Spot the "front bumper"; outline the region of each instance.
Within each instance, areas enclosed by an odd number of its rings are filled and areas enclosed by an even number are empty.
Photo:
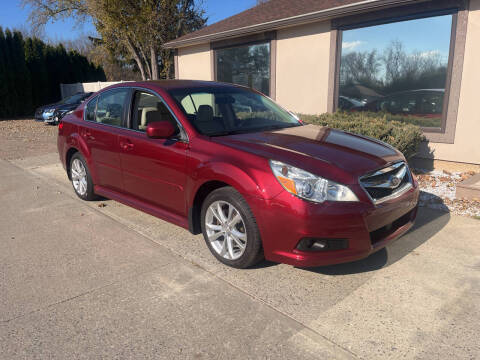
[[[72,111],[70,110],[57,110],[59,111],[55,111],[52,116],[50,116],[43,121],[46,123],[59,123],[63,118],[64,117]]]
[[[56,113],[55,112],[51,112],[45,113],[44,111],[43,116],[44,122],[47,123],[54,122],[55,120]]]
[[[274,199],[267,200],[251,199],[251,207],[257,219],[263,242],[265,258],[271,261],[284,263],[300,267],[308,267],[330,265],[358,260],[366,257],[382,248],[405,233],[412,227],[416,217],[419,192],[416,182],[411,189],[398,197],[375,206],[371,201],[364,199],[358,202],[345,203],[337,202],[326,202],[322,204],[311,203],[298,198],[284,191]],[[330,250],[315,252],[300,251],[296,247],[303,238],[330,239],[338,239],[347,240],[348,247],[340,250]]]
[[[44,123],[49,123],[47,124],[55,123],[59,122],[59,117],[57,116],[54,116],[44,119]]]
[[[38,109],[35,113],[35,117],[34,115],[36,121],[51,122],[55,121],[55,117],[56,113],[54,112],[47,112],[39,110]]]

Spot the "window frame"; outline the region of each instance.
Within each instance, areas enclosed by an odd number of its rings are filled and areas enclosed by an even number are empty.
[[[133,128],[134,124],[133,122],[134,120],[133,116],[132,116],[135,104],[135,92],[142,92],[150,94],[157,97],[165,106],[171,114],[175,120],[179,129],[179,133],[177,137],[173,137],[168,140],[174,140],[179,141],[185,143],[189,143],[189,138],[187,133],[183,125],[176,115],[172,109],[160,94],[155,91],[151,89],[145,88],[138,86],[133,87],[129,87],[130,91],[127,113],[127,127],[124,129],[131,131],[142,134],[148,138],[145,131],[137,130]]]
[[[269,44],[270,48],[270,60],[269,65],[270,69],[269,90],[270,93],[265,95],[275,100],[276,96],[276,35],[277,37],[276,31],[272,31],[254,35],[214,42],[210,44],[211,48],[211,68],[213,80],[218,82],[217,64],[218,54],[218,50],[222,50],[262,44]],[[241,86],[243,85],[235,84]]]
[[[96,113],[98,102],[99,95],[97,95],[85,103],[84,108],[83,116],[83,120],[88,122],[91,123],[96,123]],[[86,119],[87,113],[87,108],[90,103],[92,102],[95,101],[94,118],[94,120],[88,120]]]
[[[122,129],[128,129],[128,124],[127,113],[126,111],[131,107],[127,104],[130,102],[131,94],[131,89],[127,87],[116,87],[111,89],[106,90],[99,93],[85,104],[83,116],[83,120],[89,123],[117,128]],[[122,124],[121,126],[109,124],[104,123],[96,121],[98,105],[101,96],[115,91],[119,91],[120,90],[127,90],[127,94],[124,101],[122,115]],[[90,102],[96,100],[95,111],[95,117],[94,121],[86,119],[86,108]]]
[[[329,111],[335,112],[338,108],[341,58],[342,53],[343,31],[410,20],[422,19],[432,17],[446,15],[452,15],[452,23],[450,39],[450,46],[442,114],[441,127],[420,127],[429,141],[443,143],[450,143],[454,142],[461,82],[461,77],[465,47],[467,21],[468,15],[468,0],[439,0],[431,3],[423,3],[405,6],[332,20],[331,27],[331,43],[330,68],[331,75],[329,89]]]

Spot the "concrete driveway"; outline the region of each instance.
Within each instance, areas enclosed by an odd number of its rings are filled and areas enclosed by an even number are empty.
[[[0,299],[0,358],[115,358],[276,359],[341,359],[454,358],[471,359],[480,357],[480,221],[421,208],[415,228],[391,246],[360,262],[306,270],[267,262],[253,269],[239,270],[224,267],[210,255],[202,237],[110,200],[86,203],[76,198],[55,153],[8,162],[0,160]]]

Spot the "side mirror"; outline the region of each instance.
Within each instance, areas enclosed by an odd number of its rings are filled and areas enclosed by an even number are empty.
[[[149,138],[156,139],[166,139],[172,137],[175,133],[176,131],[173,125],[168,121],[155,121],[157,122],[152,122],[147,125],[146,133]]]

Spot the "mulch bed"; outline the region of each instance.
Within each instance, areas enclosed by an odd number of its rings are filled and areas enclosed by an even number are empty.
[[[451,172],[443,170],[426,171],[419,169],[414,169],[421,191],[420,200],[420,206],[451,212],[453,214],[465,216],[480,217],[480,199],[474,199],[470,200],[464,199],[460,199],[456,197],[456,185],[476,174],[472,171],[468,172]]]
[[[37,122],[31,119],[17,119],[15,120],[4,120],[0,121],[0,158],[10,160],[33,156],[41,155],[57,151],[56,138],[58,131],[57,126],[46,125],[42,122]]]

